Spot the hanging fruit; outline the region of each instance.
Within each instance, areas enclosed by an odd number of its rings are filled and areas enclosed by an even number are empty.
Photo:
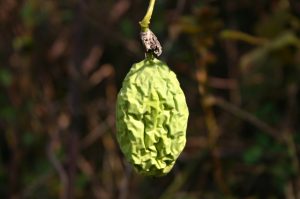
[[[123,82],[122,87],[118,94],[116,110],[116,117],[117,139],[120,146],[121,150],[127,159],[134,167],[136,171],[144,175],[151,176],[159,176],[167,174],[173,167],[176,160],[184,148],[186,141],[186,132],[188,116],[189,114],[184,94],[176,77],[175,73],[170,70],[168,66],[157,58],[163,52],[160,44],[153,32],[148,28],[154,5],[155,0],[150,0],[150,4],[146,16],[140,23],[142,31],[141,38],[146,51],[146,58],[142,61],[133,65]]]

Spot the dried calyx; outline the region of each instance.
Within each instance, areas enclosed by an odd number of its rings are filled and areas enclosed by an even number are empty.
[[[162,52],[162,48],[160,43],[154,33],[149,29],[148,29],[145,31],[140,33],[140,35],[143,45],[144,46],[147,53],[154,53],[155,56],[158,57],[160,56]]]

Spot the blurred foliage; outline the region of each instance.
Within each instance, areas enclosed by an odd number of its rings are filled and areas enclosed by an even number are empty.
[[[1,0],[0,6],[0,198],[146,198],[205,199],[232,198],[293,199],[300,198],[299,148],[300,140],[300,91],[300,4],[295,0],[243,0],[239,1],[195,0],[158,0],[152,20],[152,30],[157,34],[164,50],[162,57],[177,75],[186,96],[190,112],[186,147],[171,173],[162,178],[149,178],[138,175],[124,159],[116,142],[114,121],[116,95],[127,72],[132,64],[143,59],[144,53],[139,41],[139,29],[138,22],[143,16],[149,1],[123,0],[54,1],[50,0]]]

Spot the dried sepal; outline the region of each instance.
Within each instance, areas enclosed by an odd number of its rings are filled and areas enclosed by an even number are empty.
[[[140,35],[144,48],[145,46],[146,52],[153,52],[158,58],[162,53],[162,48],[160,43],[154,33],[149,29],[148,28],[145,32],[141,32]]]

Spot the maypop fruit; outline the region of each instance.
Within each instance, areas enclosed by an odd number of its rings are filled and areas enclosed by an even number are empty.
[[[121,150],[129,161],[139,173],[150,176],[160,176],[166,174],[170,171],[185,145],[186,141],[186,132],[188,116],[188,110],[184,94],[176,77],[175,73],[171,71],[167,65],[154,57],[150,58],[149,57],[144,60],[133,65],[126,77],[117,98],[116,116],[117,138]]]

